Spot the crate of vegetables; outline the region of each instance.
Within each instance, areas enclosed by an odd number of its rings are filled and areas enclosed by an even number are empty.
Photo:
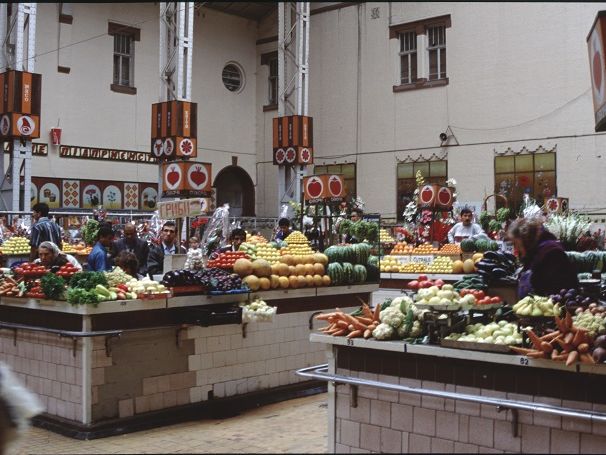
[[[234,263],[239,259],[243,258],[250,259],[249,255],[242,251],[226,251],[228,252],[219,253],[216,258],[208,260],[207,265],[208,268],[233,269]]]
[[[46,274],[49,271],[43,265],[25,262],[18,265],[13,268],[13,272],[17,275],[25,277],[40,277]]]

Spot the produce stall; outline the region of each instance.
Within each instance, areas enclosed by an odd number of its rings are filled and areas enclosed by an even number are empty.
[[[365,305],[350,313],[337,309],[317,315],[319,329],[309,337],[311,341],[325,346],[328,364],[299,369],[300,377],[326,381],[329,385],[329,452],[346,453],[364,451],[397,452],[504,452],[581,453],[602,452],[606,438],[606,395],[600,390],[606,371],[606,308],[594,286],[582,286],[578,289],[565,289],[548,297],[531,296],[506,304],[487,290],[464,288],[457,290],[449,283],[435,283],[425,288],[426,279],[415,291],[409,290],[395,298],[376,303],[375,308]]]
[[[240,251],[218,254],[204,264],[198,250],[190,250],[185,261],[187,268],[165,272],[160,283],[147,279],[136,280],[117,267],[110,272],[81,272],[59,269],[56,273],[28,263],[13,267],[0,276],[0,329],[0,358],[9,364],[30,389],[39,395],[48,411],[36,420],[39,425],[79,438],[97,437],[205,415],[230,415],[242,408],[322,390],[323,384],[297,377],[294,370],[322,362],[323,348],[308,341],[315,313],[336,306],[351,310],[362,301],[368,302],[372,292],[378,289],[378,268],[372,281],[373,263],[368,244],[334,246],[324,254],[312,252],[301,234],[295,230],[283,245],[270,245],[265,239],[250,237]]]

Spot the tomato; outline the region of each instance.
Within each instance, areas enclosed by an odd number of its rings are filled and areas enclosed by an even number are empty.
[[[419,282],[415,280],[413,280],[408,283],[407,287],[411,289],[418,289],[419,287]]]
[[[480,290],[479,290],[477,294],[477,297],[481,299],[485,297],[485,295],[484,291]]]
[[[423,281],[427,281],[428,279],[427,275],[426,275],[422,274],[424,275],[419,275],[418,280],[418,281],[422,282]]]
[[[500,303],[501,303],[501,298],[497,296],[490,298],[491,303],[495,304]]]

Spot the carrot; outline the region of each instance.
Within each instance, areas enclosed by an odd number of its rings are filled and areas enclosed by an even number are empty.
[[[578,350],[580,354],[584,354],[588,352],[589,350],[589,345],[586,343],[581,343],[583,344],[579,344],[577,350]]]
[[[351,332],[345,337],[350,338],[352,338],[359,337],[363,335],[363,331],[361,330],[356,330]]]
[[[555,359],[559,356],[559,352],[557,350],[553,349],[551,352],[551,359],[553,360],[557,360]]]
[[[584,333],[583,331],[579,329],[574,336],[572,343],[575,346],[579,346],[584,340]]]
[[[356,319],[361,323],[367,325],[373,322],[373,321],[372,317],[368,318],[366,317],[362,317],[356,316]]]
[[[565,354],[560,354],[556,356],[556,357],[552,359],[558,361],[563,361],[567,360],[568,356],[568,353],[563,353]]]
[[[580,356],[581,362],[590,364],[594,364],[596,363],[591,354],[587,353],[582,353]]]
[[[528,336],[528,337],[536,349],[540,349],[541,345],[541,341],[537,335],[531,330],[530,329],[526,332]]]
[[[337,331],[333,333],[332,332],[332,336],[340,336],[344,335],[348,332],[347,329],[341,329]]]
[[[330,330],[324,333],[332,335],[345,329],[343,329],[337,326]]]
[[[566,327],[570,330],[573,326],[573,322],[571,314],[568,312],[567,311],[564,320]]]
[[[575,336],[575,334],[570,332],[564,336],[564,339],[563,339],[566,344],[571,344]]]
[[[347,329],[349,325],[346,321],[340,320],[336,322],[337,327],[341,328],[342,329]]]
[[[545,341],[550,341],[560,335],[560,331],[558,330],[545,335],[541,337],[540,336],[540,340]]]
[[[555,340],[561,347],[564,352],[570,352],[571,350],[571,346],[563,341],[561,338],[556,338],[556,340]]]
[[[370,328],[366,330],[365,329],[363,336],[366,339],[370,338],[372,334],[372,330],[370,330]]]
[[[547,342],[544,341],[540,343],[541,350],[546,353],[548,354],[552,352],[553,350],[553,348],[551,344]]]
[[[335,316],[337,314],[335,313],[322,313],[315,316],[316,321],[317,320],[327,320],[330,318]]]
[[[554,319],[559,331],[563,333],[564,332],[566,331],[562,320],[558,315],[554,316]]]
[[[347,327],[350,332],[352,332],[356,330],[358,330],[352,325],[354,324],[349,324],[348,327]]]
[[[574,362],[578,360],[579,355],[578,351],[571,351],[568,355],[566,362],[566,365],[569,366],[573,364]]]
[[[373,316],[373,320],[375,321],[379,321],[379,318],[381,309],[381,305],[377,304],[375,307]]]
[[[319,331],[326,332],[334,328],[336,324],[334,323],[318,330],[321,330]]]
[[[362,307],[362,312],[363,310],[364,317],[369,318],[372,320],[373,318],[373,314],[368,304],[364,303]]]
[[[535,358],[539,359],[541,358],[545,358],[546,355],[547,354],[542,351],[538,350],[540,351],[534,351],[526,354],[527,357],[531,358]]]
[[[531,352],[536,352],[536,350],[534,349],[517,347],[515,346],[509,346],[510,349],[515,352],[519,354],[525,355]]]

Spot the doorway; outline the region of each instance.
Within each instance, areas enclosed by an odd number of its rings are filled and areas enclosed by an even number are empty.
[[[255,216],[255,191],[253,182],[248,173],[238,166],[227,166],[220,171],[215,179],[214,185],[216,189],[217,201],[217,207],[227,203],[230,207],[230,215],[235,217],[248,216]]]

